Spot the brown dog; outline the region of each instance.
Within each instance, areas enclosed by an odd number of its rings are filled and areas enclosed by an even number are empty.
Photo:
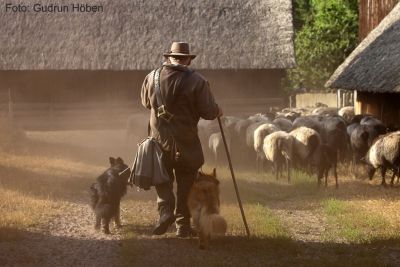
[[[219,213],[219,208],[220,204],[219,197],[219,182],[216,178],[216,171],[214,167],[213,172],[210,176],[199,171],[198,177],[192,187],[188,199],[188,206],[195,226],[199,233],[199,249],[206,249],[209,244],[209,240],[216,235],[221,234],[225,234],[227,228],[227,224],[224,218]]]

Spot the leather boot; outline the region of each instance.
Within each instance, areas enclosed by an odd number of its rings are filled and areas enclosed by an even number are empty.
[[[168,229],[175,221],[175,217],[173,213],[164,209],[164,210],[160,212],[160,217],[158,222],[155,227],[153,231],[153,235],[162,235],[166,233]]]

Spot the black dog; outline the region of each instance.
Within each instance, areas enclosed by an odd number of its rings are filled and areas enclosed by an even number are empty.
[[[91,191],[91,206],[96,215],[95,229],[100,229],[101,225],[101,221],[103,221],[103,229],[104,233],[108,234],[110,233],[109,224],[112,218],[114,218],[116,227],[121,227],[120,218],[120,201],[122,196],[126,194],[129,176],[130,176],[130,170],[120,157],[116,158],[110,157],[109,159],[111,167],[98,177],[95,183],[90,187]]]

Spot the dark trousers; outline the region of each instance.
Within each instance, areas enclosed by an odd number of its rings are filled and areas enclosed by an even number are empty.
[[[164,214],[173,214],[175,207],[175,196],[173,190],[173,183],[175,179],[177,184],[176,201],[176,209],[175,214],[177,227],[190,227],[190,213],[187,204],[188,195],[192,185],[194,181],[197,176],[197,169],[193,169],[179,166],[175,167],[170,164],[165,164],[171,178],[171,181],[168,183],[156,186],[157,195],[157,199],[158,209],[160,216]]]

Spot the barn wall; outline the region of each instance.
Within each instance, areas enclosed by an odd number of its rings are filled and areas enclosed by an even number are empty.
[[[29,111],[32,103],[37,111],[35,115],[38,120],[45,117],[46,121],[52,120],[57,122],[62,121],[88,120],[94,118],[106,118],[113,121],[113,124],[123,126],[129,114],[146,111],[140,104],[140,89],[145,76],[150,71],[0,71],[0,103],[3,103],[3,109],[7,108],[8,96],[8,89],[10,89],[14,108],[21,111],[14,113],[18,114],[26,120],[23,124],[35,125],[32,119],[33,113]],[[277,98],[281,96],[280,83],[285,72],[281,70],[199,70],[198,72],[205,76],[209,81],[213,92],[217,100],[227,112],[226,114],[232,113],[233,108],[243,112],[261,112],[266,110],[268,104],[276,105],[277,101],[270,102],[269,98]],[[62,113],[63,117],[57,118]]]
[[[379,24],[386,15],[390,13],[390,12],[399,1],[400,0],[359,0],[359,39],[360,43],[375,27],[379,25]]]
[[[52,99],[57,102],[72,102],[103,101],[124,100],[138,98],[141,85],[145,76],[150,71],[0,71],[0,90],[3,91],[9,88],[13,91],[13,97],[16,101],[29,102],[46,102]],[[277,97],[281,96],[280,83],[285,71],[279,70],[199,70],[197,71],[207,78],[217,99],[224,98],[242,98]]]
[[[400,99],[400,94],[396,93],[377,93],[361,92],[357,91],[357,98],[356,102],[355,109],[356,114],[370,114],[380,119],[389,127],[396,128],[400,128],[400,111],[399,107]]]

